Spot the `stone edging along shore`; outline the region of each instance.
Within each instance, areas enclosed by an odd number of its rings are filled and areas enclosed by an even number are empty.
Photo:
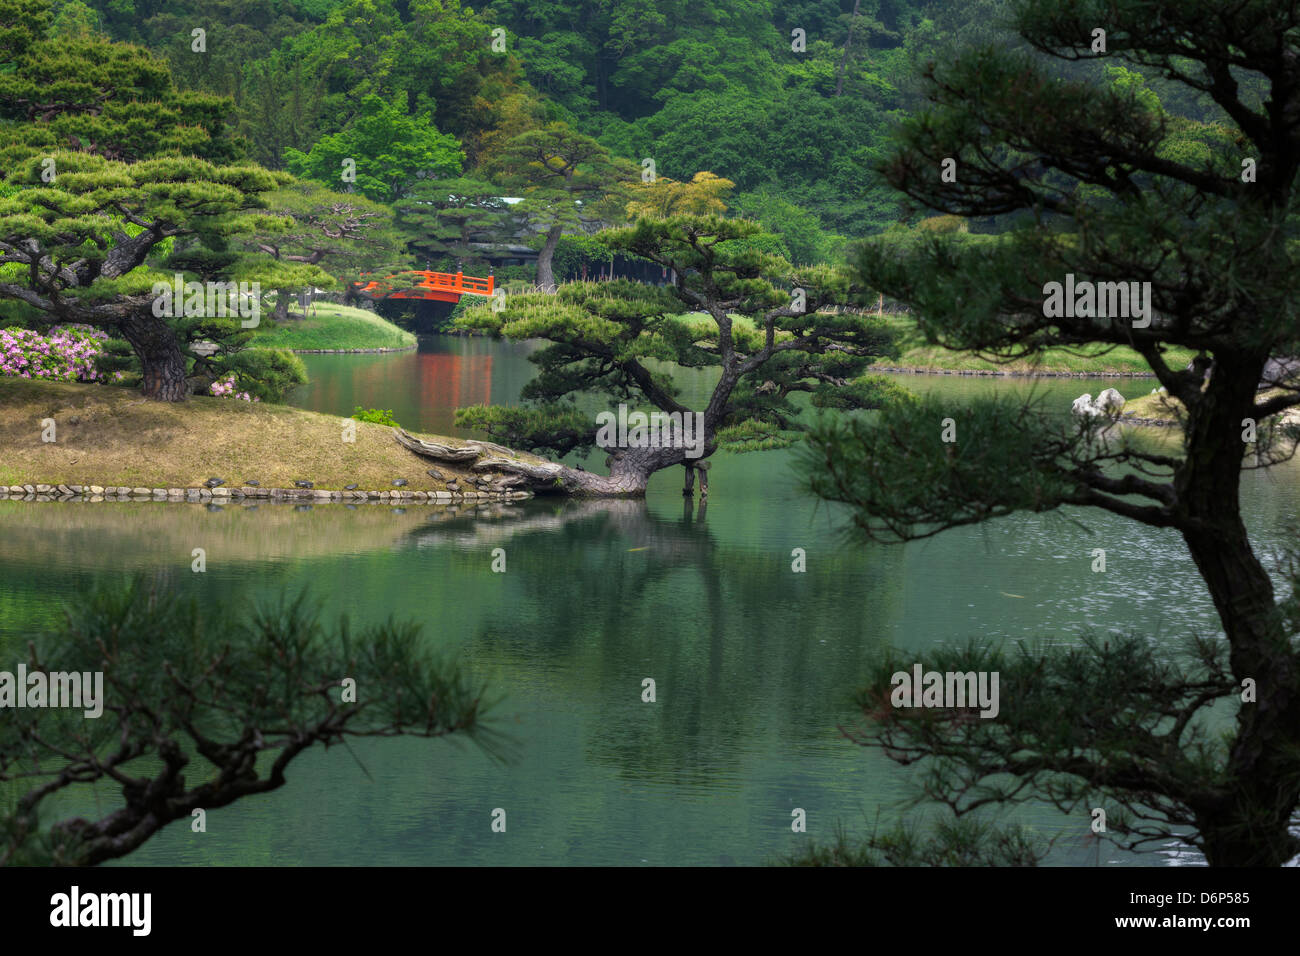
[[[322,503],[351,503],[364,501],[443,504],[470,501],[497,501],[520,500],[534,497],[530,491],[500,492],[448,492],[444,491],[428,492],[399,489],[378,491],[236,487],[232,488],[158,488],[27,483],[23,485],[0,486],[0,499],[51,501],[87,500],[92,501],[112,501],[135,500],[203,502],[242,500],[246,499]]]
[[[1004,371],[984,369],[968,369],[964,370],[909,367],[871,366],[868,371],[896,374],[939,375],[983,377],[1044,378],[1154,378],[1154,374],[1149,372],[1065,372],[1043,371]]]
[[[392,348],[362,348],[340,349],[289,349],[288,351],[298,354],[359,354],[363,353],[370,354],[403,352],[418,349],[418,344]]]
[[[1174,427],[1179,425],[1178,421],[1165,419],[1135,418],[1126,418],[1121,416],[1117,421],[1118,424],[1158,427]]]

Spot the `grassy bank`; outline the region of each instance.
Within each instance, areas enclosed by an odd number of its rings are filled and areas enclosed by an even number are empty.
[[[875,368],[928,373],[959,372],[982,374],[1031,375],[1151,376],[1150,367],[1140,355],[1128,347],[1107,347],[1094,344],[1074,349],[1051,349],[1032,358],[1006,362],[992,362],[967,353],[955,352],[925,342],[912,318],[904,315],[885,315],[883,320],[899,334],[900,357],[896,360],[881,360]],[[1171,348],[1165,354],[1165,361],[1175,367],[1186,365],[1195,353],[1185,349]],[[716,328],[709,317],[700,312],[688,316],[702,334],[716,334]],[[733,320],[735,327],[753,330],[753,322],[737,315]]]
[[[1185,413],[1184,407],[1180,401],[1164,392],[1160,392],[1138,395],[1126,402],[1121,412],[1121,420],[1139,420],[1151,423],[1176,424]]]
[[[330,303],[319,303],[311,308],[316,313],[301,319],[290,319],[282,323],[273,323],[266,314],[255,332],[254,345],[258,347],[300,350],[403,349],[416,346],[416,336],[366,310]]]
[[[135,390],[111,386],[46,382],[2,377],[0,389],[0,485],[33,483],[182,488],[201,486],[209,477],[222,477],[231,488],[255,479],[264,487],[292,488],[295,480],[313,481],[317,489],[338,490],[355,483],[362,490],[391,490],[394,479],[407,478],[409,491],[445,491],[447,482],[430,477],[426,471],[434,466],[449,479],[469,476],[469,470],[425,460],[399,445],[389,427],[355,421],[355,443],[341,441],[344,419],[288,407],[221,398],[195,397],[179,404],[144,401]],[[51,417],[57,425],[57,442],[43,443],[41,421]],[[452,445],[463,444],[459,439],[425,436]]]
[[[1023,375],[1045,374],[1064,375],[1151,375],[1150,368],[1139,354],[1127,347],[1115,347],[1108,351],[1102,346],[1094,345],[1069,350],[1053,349],[1032,358],[1006,363],[991,362],[966,353],[957,353],[925,342],[911,319],[901,316],[890,316],[886,320],[900,332],[902,353],[898,361],[879,363],[908,371],[927,372],[953,371]],[[1194,355],[1190,350],[1171,348],[1165,354],[1165,361],[1175,368],[1187,364]]]
[[[1126,402],[1121,413],[1121,422],[1125,420],[1138,420],[1153,424],[1180,425],[1186,419],[1186,408],[1180,400],[1161,391],[1138,396]],[[1276,419],[1279,423],[1292,426],[1300,425],[1300,409],[1294,408],[1285,411]],[[1267,389],[1257,395],[1257,401],[1263,401],[1286,394],[1283,389]]]

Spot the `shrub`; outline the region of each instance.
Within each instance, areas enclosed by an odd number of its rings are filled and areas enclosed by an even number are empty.
[[[212,395],[218,397],[233,397],[245,401],[260,401],[260,398],[253,396],[247,391],[236,392],[236,379],[233,373],[225,378],[212,383],[209,390]]]
[[[398,422],[394,419],[392,410],[364,409],[360,406],[356,406],[354,413],[351,417],[359,421],[396,427],[400,427]]]
[[[307,382],[306,369],[300,357],[284,349],[260,349],[248,348],[219,355],[209,362],[215,376],[220,380],[233,375],[238,386],[254,399],[281,404],[293,389]]]
[[[30,330],[16,328],[0,329],[0,374],[22,378],[75,382],[104,381],[104,375],[97,370],[95,361],[109,337],[106,333],[87,325],[54,326],[45,334]]]

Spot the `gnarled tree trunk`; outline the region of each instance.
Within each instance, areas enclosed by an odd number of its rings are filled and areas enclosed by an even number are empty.
[[[153,315],[151,311],[135,311],[117,324],[122,336],[132,347],[141,363],[143,375],[142,392],[146,398],[162,401],[181,401],[189,394],[186,379],[187,362],[175,332],[165,320]]]
[[[555,285],[553,269],[553,258],[562,233],[562,226],[554,225],[548,232],[544,243],[537,260],[537,284],[548,289]]]
[[[625,448],[610,459],[610,475],[601,475],[529,455],[525,457],[512,450],[490,442],[469,441],[463,446],[453,446],[422,440],[399,428],[394,433],[403,446],[420,455],[437,461],[465,465],[476,471],[504,473],[514,479],[507,487],[530,489],[536,494],[564,494],[577,497],[644,497],[650,475],[658,471],[687,461],[684,448]],[[706,445],[706,453],[713,450]]]
[[[1229,642],[1231,671],[1238,681],[1255,680],[1256,702],[1242,702],[1237,719],[1237,734],[1227,763],[1228,784],[1199,799],[1194,809],[1210,866],[1281,866],[1300,852],[1300,841],[1290,834],[1291,819],[1300,798],[1300,760],[1294,750],[1300,738],[1300,675],[1296,652],[1283,626],[1270,577],[1254,553],[1239,508],[1239,490],[1243,452],[1240,423],[1253,404],[1266,356],[1219,353],[1213,377],[1188,424],[1188,461],[1177,479],[1180,500],[1190,521],[1182,530],[1185,542],[1209,590]]]

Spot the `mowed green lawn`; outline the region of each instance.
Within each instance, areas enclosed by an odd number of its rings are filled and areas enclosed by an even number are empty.
[[[268,313],[263,313],[261,323],[255,331],[254,347],[300,350],[329,349],[392,349],[409,348],[416,345],[416,336],[366,310],[330,303],[318,303],[310,308],[308,317],[300,319],[291,318],[281,323],[274,323]]]

